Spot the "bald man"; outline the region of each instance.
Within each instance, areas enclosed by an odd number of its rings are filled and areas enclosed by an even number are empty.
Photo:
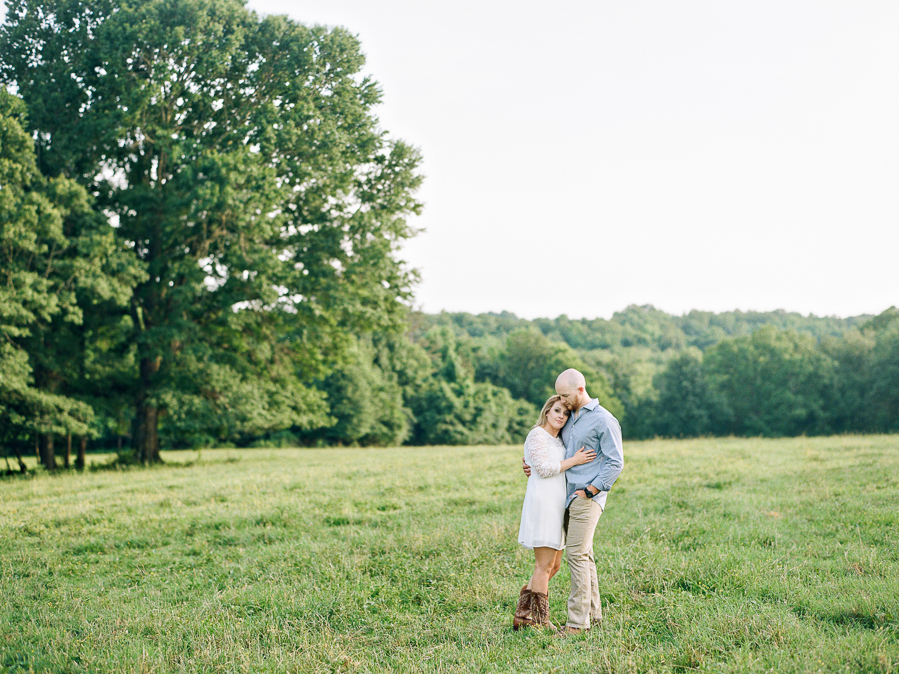
[[[559,374],[554,387],[571,412],[569,418],[560,434],[565,447],[565,458],[571,458],[582,446],[596,451],[596,457],[592,462],[570,468],[565,474],[568,488],[564,524],[566,532],[566,553],[571,576],[571,590],[568,602],[568,619],[563,631],[568,634],[576,634],[589,629],[592,623],[601,621],[602,613],[593,548],[594,535],[600,517],[604,510],[608,492],[623,469],[623,451],[620,425],[613,415],[587,394],[585,376],[575,369],[569,369]],[[524,464],[525,473],[530,475],[529,465]]]

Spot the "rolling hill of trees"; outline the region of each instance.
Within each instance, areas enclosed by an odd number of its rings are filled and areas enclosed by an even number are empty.
[[[333,424],[309,429],[285,429],[237,442],[261,445],[330,444],[388,445],[517,443],[523,438],[561,370],[575,366],[587,375],[590,393],[620,418],[627,438],[708,436],[713,435],[780,436],[898,431],[899,420],[899,311],[892,307],[876,317],[822,318],[782,312],[669,315],[650,307],[631,306],[607,320],[521,319],[511,314],[409,313],[404,331],[352,335],[351,358],[313,384],[325,396]],[[168,422],[164,434],[173,447],[234,442],[233,436],[188,433],[190,429]],[[607,343],[613,334],[618,342],[604,348],[575,348],[561,336],[574,335],[575,344]],[[594,336],[585,327],[598,327],[601,333]]]
[[[558,349],[574,367],[582,363],[598,398],[621,417],[625,435],[631,438],[718,435],[757,435],[774,436],[855,432],[890,432],[899,430],[899,340],[899,311],[892,307],[879,315],[846,318],[806,316],[782,311],[713,313],[693,311],[683,316],[673,316],[649,306],[631,306],[608,319],[572,320],[565,317],[527,321],[508,313],[479,315],[461,313],[414,317],[412,339],[436,328],[450,330],[472,356],[478,375],[519,392],[515,377],[478,362],[482,354],[491,354],[495,363],[512,358],[527,362],[520,352]],[[524,380],[532,370],[524,367],[516,375]]]

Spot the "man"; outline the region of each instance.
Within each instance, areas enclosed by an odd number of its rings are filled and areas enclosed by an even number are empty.
[[[555,389],[572,413],[560,433],[565,447],[565,458],[569,458],[583,446],[595,450],[597,456],[592,462],[572,467],[566,472],[567,496],[565,520],[567,558],[571,576],[571,588],[568,604],[568,617],[563,633],[577,634],[590,628],[592,623],[601,621],[602,614],[593,549],[593,540],[598,521],[605,507],[608,492],[623,469],[623,451],[620,425],[613,415],[587,394],[584,375],[573,368],[560,373],[555,383]],[[530,476],[530,467],[523,461],[524,472]]]

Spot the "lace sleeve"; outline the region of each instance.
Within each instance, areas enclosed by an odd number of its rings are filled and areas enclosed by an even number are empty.
[[[532,462],[531,466],[541,478],[548,478],[557,475],[561,472],[561,462],[550,460],[551,437],[547,434],[539,431],[532,434],[529,439],[529,449]]]

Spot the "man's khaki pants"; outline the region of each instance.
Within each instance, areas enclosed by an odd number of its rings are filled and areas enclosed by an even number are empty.
[[[565,626],[582,629],[589,629],[591,616],[598,620],[602,620],[602,614],[593,549],[593,536],[603,509],[592,499],[575,497],[566,512],[565,520],[566,530],[566,554],[571,577],[571,590],[568,602],[568,619]]]

